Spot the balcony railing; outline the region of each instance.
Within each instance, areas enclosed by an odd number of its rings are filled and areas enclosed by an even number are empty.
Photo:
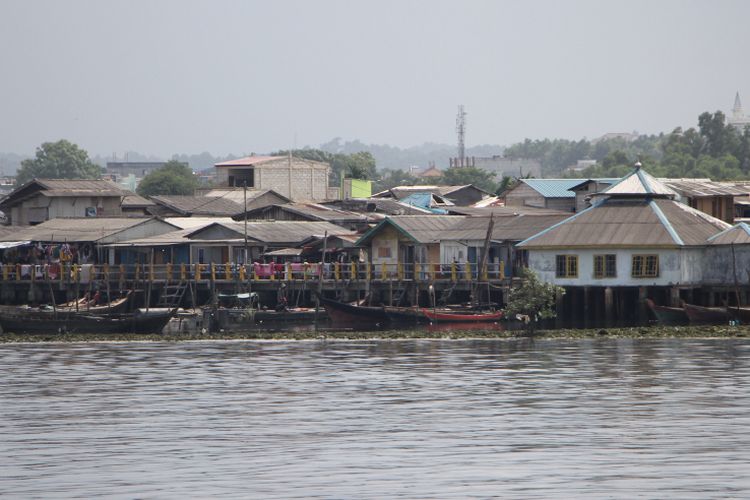
[[[453,263],[445,264],[417,263],[371,264],[367,262],[325,263],[243,264],[230,263],[190,264],[45,264],[41,265],[5,264],[1,266],[0,275],[2,282],[88,283],[98,281],[121,282],[124,288],[125,282],[178,282],[192,281],[201,282],[320,281],[366,280],[371,281],[432,281],[443,280],[452,282],[501,280],[506,278],[504,261],[489,263],[480,271],[477,263]]]

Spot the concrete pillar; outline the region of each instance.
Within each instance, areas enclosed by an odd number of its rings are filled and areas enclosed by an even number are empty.
[[[616,294],[617,306],[616,315],[618,324],[624,324],[625,317],[630,315],[626,313],[627,309],[627,295],[628,289],[619,288],[615,290]]]
[[[604,290],[604,320],[606,325],[611,325],[614,321],[614,302],[613,289],[610,287],[606,287]]]

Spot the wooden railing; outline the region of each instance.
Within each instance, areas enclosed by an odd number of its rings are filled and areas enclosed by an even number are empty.
[[[36,282],[69,284],[88,283],[97,281],[120,282],[124,288],[126,283],[141,282],[183,282],[188,281],[205,282],[285,281],[352,280],[385,281],[428,281],[445,280],[455,282],[500,280],[505,278],[505,264],[501,262],[488,264],[480,273],[476,263],[456,263],[444,264],[416,263],[372,264],[368,262],[324,263],[249,264],[245,265],[232,263],[214,264],[122,264],[118,265],[100,264],[53,264],[35,265],[7,264],[1,265],[0,278],[2,282]]]

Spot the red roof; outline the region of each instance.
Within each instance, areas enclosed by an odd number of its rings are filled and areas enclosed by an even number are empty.
[[[216,167],[233,166],[250,166],[269,161],[274,160],[286,158],[282,156],[249,156],[247,157],[241,158],[220,163],[215,164]]]

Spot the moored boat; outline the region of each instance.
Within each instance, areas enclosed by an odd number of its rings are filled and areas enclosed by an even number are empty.
[[[504,311],[488,311],[484,312],[478,311],[463,311],[437,310],[424,308],[420,310],[431,322],[454,322],[458,323],[465,322],[493,322],[501,320],[504,315]]]
[[[0,312],[0,326],[4,332],[37,334],[62,333],[160,333],[172,316],[176,313],[176,309],[160,309],[140,310],[130,313],[101,315],[71,311],[34,310],[29,308],[3,308]]]
[[[683,302],[684,309],[689,319],[690,323],[697,324],[724,324],[728,323],[730,319],[730,315],[725,307],[707,307],[690,304]]]
[[[355,327],[382,326],[389,322],[388,317],[383,307],[363,306],[349,304],[318,295],[321,304],[325,309],[331,321],[335,325],[339,325]]]
[[[653,300],[647,298],[646,303],[656,318],[659,324],[664,325],[683,325],[688,323],[689,319],[684,308],[663,306],[655,304]]]

